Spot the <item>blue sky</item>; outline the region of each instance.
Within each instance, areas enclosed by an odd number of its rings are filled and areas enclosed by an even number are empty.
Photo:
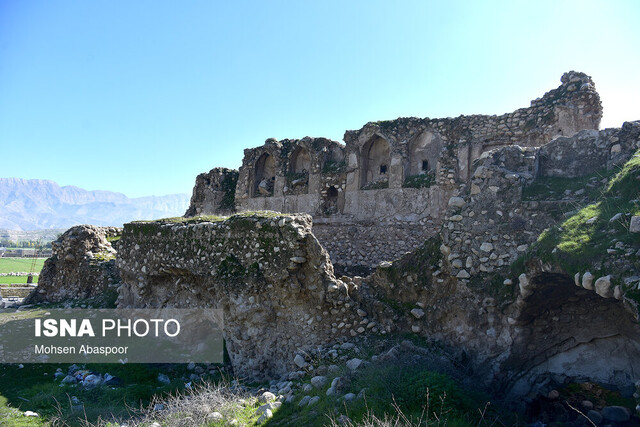
[[[620,126],[624,120],[640,120],[640,1],[396,1],[159,1],[43,1],[0,0],[0,177],[52,179],[60,184],[123,192],[131,197],[191,192],[196,175],[217,166],[239,167],[244,148],[259,146],[270,136],[278,139],[323,136],[341,141],[345,130],[361,128],[366,122],[403,116],[452,117],[462,114],[501,114],[529,105],[529,101],[558,86],[561,73],[575,69],[592,75],[605,107],[602,127]]]

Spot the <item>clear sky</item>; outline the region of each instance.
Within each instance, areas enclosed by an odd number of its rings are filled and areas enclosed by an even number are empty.
[[[240,167],[244,148],[259,146],[270,136],[278,139],[323,136],[341,141],[345,130],[361,128],[366,122],[406,116],[453,117],[462,114],[502,114],[529,105],[529,101],[558,86],[561,74],[572,69],[592,75],[605,107],[602,127],[620,126],[624,120],[640,120],[640,1],[539,0],[531,1],[392,1],[360,0],[282,1],[42,0],[0,0],[0,177],[42,178],[85,188],[119,191],[131,197],[191,192],[196,175],[217,166]]]

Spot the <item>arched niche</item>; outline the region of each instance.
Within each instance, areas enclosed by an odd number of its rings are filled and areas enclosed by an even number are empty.
[[[275,180],[275,161],[273,156],[267,153],[263,153],[255,164],[254,177],[254,197],[265,196],[272,196]]]
[[[368,142],[364,145],[361,154],[361,187],[363,188],[374,183],[378,183],[382,184],[389,181],[390,169],[390,150],[389,143],[383,138],[379,136],[375,136]]]
[[[298,147],[292,154],[289,162],[290,172],[297,173],[309,173],[310,169],[311,162],[309,153],[307,149],[303,147]]]
[[[441,147],[437,142],[437,138],[432,132],[423,132],[414,139],[410,145],[409,166],[406,175],[411,176],[423,174],[435,171],[437,161]]]
[[[311,164],[309,152],[306,148],[299,146],[292,153],[289,159],[289,164],[286,176],[286,181],[285,194],[308,194],[309,175]]]

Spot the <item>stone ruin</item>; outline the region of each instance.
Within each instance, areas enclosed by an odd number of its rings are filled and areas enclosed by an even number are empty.
[[[77,298],[84,299],[104,296],[110,289],[115,293],[115,288],[120,282],[120,277],[115,266],[116,252],[109,240],[121,235],[122,229],[114,227],[101,227],[90,225],[73,226],[52,243],[52,256],[46,260],[39,277],[37,289],[25,300],[26,304],[45,302],[58,302]]]
[[[511,396],[523,396],[553,380],[588,379],[626,391],[640,375],[640,329],[637,302],[626,294],[633,291],[640,260],[640,245],[622,248],[628,254],[624,269],[618,262],[616,274],[629,276],[629,286],[616,285],[609,276],[586,278],[592,273],[582,272],[573,277],[557,265],[528,256],[522,272],[514,273],[512,266],[547,227],[558,222],[550,206],[577,202],[565,199],[546,203],[524,200],[523,189],[534,181],[559,174],[581,176],[626,162],[640,147],[640,122],[626,123],[622,129],[586,130],[569,137],[559,137],[539,148],[510,145],[489,151],[475,161],[468,180],[445,203],[440,226],[418,248],[391,262],[381,262],[371,276],[336,276],[328,254],[314,234],[311,215],[270,212],[246,212],[224,218],[208,216],[126,224],[118,246],[117,264],[122,276],[118,302],[120,307],[206,307],[222,309],[225,314],[225,336],[234,369],[239,376],[264,379],[282,376],[295,369],[293,359],[298,352],[370,335],[413,334],[465,353],[473,376]]]
[[[543,260],[529,250],[546,228],[558,223],[557,208],[586,202],[584,192],[564,193],[559,200],[533,200],[524,196],[525,189],[547,177],[575,178],[623,164],[640,150],[640,122],[625,123],[621,129],[596,130],[601,116],[599,98],[589,77],[574,72],[563,75],[561,86],[527,108],[499,117],[475,116],[441,120],[409,119],[367,124],[362,130],[345,134],[346,147],[321,137],[268,142],[263,147],[247,150],[240,172],[218,169],[198,176],[187,218],[127,223],[117,244],[118,307],[202,307],[222,309],[225,317],[224,334],[234,372],[242,378],[271,379],[289,375],[298,369],[293,359],[310,349],[342,343],[362,337],[410,334],[463,355],[470,376],[503,395],[523,396],[552,384],[575,380],[591,380],[628,393],[640,375],[640,329],[637,300],[634,296],[640,283],[640,242],[618,245],[600,261],[600,269],[612,270],[597,276],[585,270],[570,274],[556,263]],[[61,265],[71,252],[74,262],[84,265],[91,256],[71,245],[57,245],[55,265]],[[65,268],[46,267],[61,275],[49,280],[59,288],[78,288]],[[367,277],[335,274],[335,261],[344,269],[376,266]],[[239,212],[227,217],[208,215],[232,212]]]
[[[313,233],[329,253],[337,271],[364,274],[372,271],[381,261],[394,259],[420,246],[426,238],[433,236],[442,222],[449,198],[471,179],[471,164],[487,151],[506,146],[540,147],[556,136],[568,136],[584,129],[598,129],[602,113],[600,98],[590,77],[577,71],[563,74],[560,86],[532,102],[530,107],[499,116],[475,115],[441,119],[400,118],[395,120],[367,123],[361,130],[345,132],[344,144],[324,138],[285,139],[281,141],[271,138],[259,147],[245,150],[242,165],[238,171],[218,168],[198,177],[186,216],[206,214],[226,215],[232,212],[268,210],[291,213],[302,212],[313,216]]]

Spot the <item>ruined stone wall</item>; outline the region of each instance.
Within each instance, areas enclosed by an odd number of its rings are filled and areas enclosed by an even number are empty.
[[[559,87],[546,93],[543,97],[532,101],[530,107],[519,109],[512,113],[499,116],[475,115],[441,119],[400,118],[396,120],[369,123],[357,131],[347,131],[344,137],[348,162],[347,185],[350,190],[361,189],[367,179],[360,168],[373,142],[381,139],[389,145],[390,153],[387,162],[390,172],[387,180],[389,188],[399,188],[407,177],[422,172],[418,166],[423,159],[427,161],[427,170],[436,172],[436,182],[442,184],[453,178],[464,181],[468,179],[471,165],[483,152],[496,147],[516,144],[525,147],[536,147],[545,144],[557,136],[569,136],[583,129],[598,129],[602,113],[601,103],[592,79],[585,74],[572,71],[563,75]]]
[[[333,215],[318,224],[320,240],[345,242],[357,234],[367,249],[354,251],[355,246],[329,246],[338,258],[344,252],[367,265],[370,252],[392,257],[401,246],[389,248],[374,235],[386,233],[386,240],[411,241],[419,248],[394,260],[384,260],[369,277],[335,277],[329,256],[311,232],[311,216],[270,213],[236,215],[224,220],[204,217],[126,224],[119,246],[118,265],[122,278],[118,302],[120,307],[216,307],[225,311],[225,337],[234,369],[239,376],[271,378],[296,370],[294,356],[313,346],[334,344],[363,335],[397,333],[414,334],[456,352],[468,361],[471,377],[518,397],[536,388],[581,377],[625,389],[640,372],[640,333],[637,313],[621,286],[604,277],[591,277],[584,271],[572,278],[560,266],[529,257],[525,271],[515,278],[511,265],[546,228],[562,219],[551,212],[552,203],[577,204],[582,194],[563,194],[560,200],[523,200],[523,190],[545,176],[537,176],[543,148],[552,158],[569,153],[561,143],[541,148],[504,147],[487,153],[476,162],[471,181],[447,203],[446,219],[437,236],[418,242],[432,225],[426,216],[409,228],[388,222],[385,227],[357,222],[329,224]],[[622,153],[640,148],[640,123],[631,123],[618,130],[580,133],[567,143],[573,153],[568,163],[589,158],[595,140],[608,140],[598,145],[613,162],[619,151],[610,149],[618,143]],[[618,349],[628,357],[611,357]]]
[[[630,295],[638,290],[639,240],[613,241],[596,262],[599,270],[617,268],[624,263],[628,275],[617,281],[610,275],[581,270],[571,276],[559,263],[542,260],[529,250],[545,229],[564,220],[574,210],[595,201],[583,188],[564,191],[551,197],[532,197],[531,188],[547,178],[578,177],[623,163],[640,147],[640,122],[625,123],[621,129],[580,132],[536,148],[546,125],[541,117],[539,130],[531,130],[524,148],[511,144],[484,152],[494,142],[471,144],[450,136],[458,132],[470,141],[478,135],[459,125],[465,118],[443,120],[451,126],[425,134],[412,119],[367,125],[365,133],[351,135],[370,150],[364,170],[359,168],[358,153],[347,146],[344,161],[326,167],[327,156],[339,156],[343,147],[322,139],[268,141],[264,148],[249,150],[235,190],[259,196],[236,198],[237,208],[281,203],[296,209],[320,196],[334,198],[324,214],[314,210],[317,238],[312,234],[312,216],[303,214],[243,213],[225,219],[202,217],[126,224],[119,243],[117,264],[123,284],[118,288],[120,307],[206,307],[222,309],[225,314],[224,334],[231,360],[238,377],[275,378],[297,368],[293,357],[311,347],[334,344],[366,334],[412,334],[447,350],[455,349],[470,368],[470,377],[492,385],[503,395],[524,396],[534,389],[575,379],[596,381],[626,391],[640,374],[640,329],[637,305]],[[58,298],[74,296],[83,290],[82,280],[95,280],[82,269],[96,253],[109,249],[94,229],[81,232],[70,230],[54,246],[54,259],[41,274],[57,278],[41,292]],[[599,118],[599,102],[586,78],[575,73],[563,76],[563,87],[535,102],[531,111],[558,111],[560,131],[567,123],[579,126]],[[440,151],[437,161],[415,162],[402,156],[402,132],[414,133],[421,141],[416,152],[429,157]],[[430,186],[419,188],[404,187],[399,172],[421,170],[434,179]],[[329,253],[343,268],[378,265],[373,275],[336,278]],[[600,191],[609,183],[597,175],[584,184]],[[253,172],[267,179],[262,187],[248,179]],[[360,179],[380,188],[358,189]],[[374,177],[386,164],[388,177]],[[395,138],[395,142],[386,151],[384,141]],[[465,159],[466,179],[459,159]],[[580,117],[568,114],[574,106]],[[326,241],[329,254],[320,244]]]
[[[311,233],[311,217],[307,215],[262,214],[249,216],[240,214],[221,221],[209,222],[198,219],[188,222],[143,222],[126,224],[120,243],[117,263],[124,283],[119,291],[118,307],[198,307],[223,309],[224,315],[224,335],[235,374],[241,377],[270,378],[289,372],[293,367],[293,358],[298,351],[312,346],[338,342],[363,332],[357,310],[360,305],[350,298],[350,291],[345,284],[334,277],[332,265],[326,252]]]
[[[122,229],[111,227],[100,227],[89,225],[73,226],[52,243],[52,256],[46,260],[39,277],[38,286],[27,299],[24,303],[55,302],[73,299],[83,299],[102,296],[111,288],[119,283],[119,275],[115,267],[115,256],[116,252],[108,239],[118,236]]]
[[[314,221],[313,233],[329,254],[335,269],[341,273],[352,275],[365,275],[371,272],[383,261],[389,261],[399,258],[407,252],[417,249],[429,238],[437,234],[438,227],[433,220],[425,218],[412,222],[390,220],[382,224],[378,224],[371,221],[354,221],[350,223],[341,218],[339,222],[332,222],[335,218],[319,218]]]
[[[584,203],[584,189],[576,194],[564,194],[553,200],[523,200],[522,194],[525,187],[533,184],[536,178],[559,176],[566,178],[579,177],[593,173],[604,168],[624,163],[640,145],[640,122],[628,122],[620,129],[608,129],[601,131],[583,131],[571,137],[561,137],[538,149],[525,149],[515,146],[502,148],[488,153],[476,162],[471,181],[459,195],[449,200],[449,205],[442,233],[443,239],[442,253],[447,257],[446,265],[453,275],[465,281],[477,273],[491,273],[508,266],[526,252],[532,242],[536,241],[541,232],[562,218],[561,214]]]
[[[561,85],[532,102],[530,107],[499,116],[475,115],[441,119],[400,118],[396,120],[368,123],[359,131],[347,131],[344,137],[345,145],[323,138],[305,138],[298,140],[282,140],[268,139],[263,146],[246,150],[238,175],[234,208],[239,211],[307,212],[324,225],[317,232],[323,242],[329,244],[330,239],[322,236],[336,235],[345,245],[330,249],[334,263],[367,267],[416,248],[417,236],[429,236],[434,230],[415,231],[415,223],[429,223],[437,226],[441,223],[449,198],[471,179],[472,163],[491,148],[517,144],[524,147],[538,147],[548,142],[555,136],[572,134],[582,129],[598,129],[602,112],[599,97],[590,76],[572,71],[562,76]],[[230,209],[221,209],[219,200],[229,196],[217,188],[224,174],[215,169],[207,175],[199,175],[187,217],[199,214],[230,214]],[[348,232],[359,223],[365,223],[382,232],[367,235],[374,240],[360,241],[358,232]],[[543,153],[539,167],[543,170],[554,169],[553,163]],[[370,251],[371,245],[388,247],[387,251]],[[383,233],[390,223],[394,233]]]
[[[578,177],[620,164],[640,148],[640,122],[624,123],[623,129],[610,129],[598,132],[583,131],[570,138],[560,138],[540,148],[504,147],[484,154],[475,164],[471,180],[459,195],[452,197],[438,239],[430,239],[423,247],[393,262],[380,264],[374,275],[365,279],[364,288],[375,295],[364,302],[367,312],[383,313],[391,307],[394,330],[412,332],[464,351],[471,356],[475,375],[502,389],[505,394],[517,396],[575,379],[598,381],[628,393],[639,373],[640,339],[637,303],[624,292],[634,292],[640,247],[613,241],[615,248],[604,251],[590,268],[604,271],[597,275],[584,270],[571,276],[557,264],[540,261],[528,250],[545,229],[562,221],[577,208],[592,202],[584,188],[562,192],[551,197],[523,197],[523,191],[547,176],[546,162],[564,163]],[[596,175],[587,185],[606,188],[608,183]],[[601,160],[597,165],[588,163],[594,154]],[[513,267],[519,259],[527,260],[525,266]],[[514,268],[526,271],[514,276]]]
[[[600,131],[583,131],[572,137],[560,137],[541,147],[538,153],[538,159],[536,175],[542,177],[564,177],[568,178],[588,175],[604,168],[610,169],[614,166],[624,163],[631,155],[636,147],[635,143],[640,137],[640,125],[636,122],[625,122],[621,128],[613,128]]]
[[[261,147],[245,150],[236,196],[236,205],[239,210],[267,209],[286,212],[290,209],[321,216],[322,191],[326,191],[326,187],[321,185],[325,174],[334,176],[336,190],[344,195],[347,201],[339,213],[358,216],[368,211],[355,203],[348,203],[349,199],[360,199],[356,195],[387,188],[398,190],[412,186],[411,178],[417,179],[422,175],[433,175],[432,182],[417,187],[424,188],[434,185],[446,188],[468,179],[472,162],[488,149],[515,144],[526,147],[542,146],[556,136],[571,135],[582,129],[598,129],[602,112],[599,97],[590,77],[582,73],[570,72],[563,75],[561,86],[532,102],[531,106],[500,116],[473,115],[442,119],[401,118],[397,120],[369,123],[357,131],[347,131],[344,138],[346,145],[321,138],[305,138],[301,140],[269,140]],[[405,208],[400,200],[398,210]]]
[[[203,173],[197,176],[189,207],[185,214],[185,217],[191,217],[199,215],[215,213],[221,215],[228,215],[235,212],[235,194],[238,177],[238,171],[225,168],[215,168],[207,173]]]
[[[313,138],[307,137],[299,140],[284,140],[268,139],[262,147],[245,150],[242,166],[239,171],[239,177],[236,192],[236,204],[239,210],[253,210],[256,203],[262,207],[260,200],[253,199],[285,198],[294,199],[311,194],[316,206],[309,206],[299,212],[315,214],[326,175],[336,178],[336,189],[340,189],[341,184],[340,175],[343,168],[343,147],[340,143],[324,138]],[[273,202],[275,207],[280,207],[283,199]],[[269,200],[261,202],[268,206]]]

